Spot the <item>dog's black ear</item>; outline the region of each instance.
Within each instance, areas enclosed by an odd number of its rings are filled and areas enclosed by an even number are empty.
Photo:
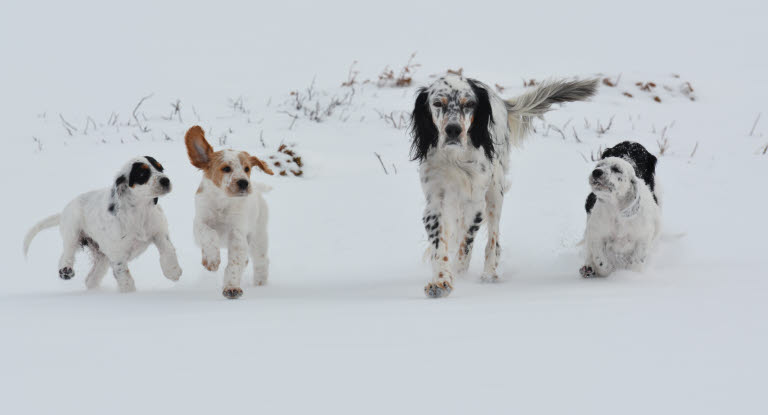
[[[120,175],[115,181],[113,192],[115,194],[120,195],[124,192],[128,185],[127,181],[127,177],[124,175]]]
[[[596,195],[594,193],[590,193],[587,198],[585,204],[585,209],[587,214],[590,214],[593,208],[596,203],[597,199]]]
[[[411,115],[411,126],[410,128],[413,139],[411,147],[412,160],[424,161],[430,148],[437,145],[438,131],[434,123],[428,100],[428,92],[426,88],[419,88],[418,95],[415,101],[414,109]]]
[[[474,147],[478,148],[482,147],[488,160],[492,160],[494,155],[494,148],[492,138],[490,134],[490,129],[494,123],[489,95],[487,89],[475,80],[471,79],[467,80],[476,97],[477,101],[473,114],[472,124],[468,130],[469,136]]]
[[[654,192],[655,184],[655,171],[658,160],[657,157],[649,153],[648,154],[648,166],[647,170],[643,173],[643,177],[642,177],[652,192]],[[655,199],[655,193],[654,196]]]

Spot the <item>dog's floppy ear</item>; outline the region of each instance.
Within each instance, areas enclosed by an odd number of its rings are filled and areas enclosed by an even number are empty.
[[[257,167],[267,174],[270,175],[274,175],[274,172],[268,167],[266,163],[257,157],[255,156],[250,156],[249,161],[251,165]]]
[[[643,179],[649,187],[652,192],[654,191],[655,187],[655,171],[658,160],[657,157],[649,153],[648,154],[647,161],[648,165],[646,170],[642,173]],[[656,197],[654,194],[654,198]]]
[[[430,147],[436,146],[438,137],[438,130],[434,123],[428,100],[428,92],[426,88],[420,88],[415,102],[414,109],[411,115],[411,133],[413,140],[411,148],[412,160],[417,160],[422,161],[426,157]]]
[[[185,136],[185,142],[191,164],[196,167],[202,169],[206,169],[209,165],[214,151],[205,138],[203,129],[199,126],[192,126],[187,132]]]
[[[110,202],[108,206],[108,211],[113,215],[117,215],[118,204],[118,200],[121,195],[128,189],[128,180],[125,174],[122,174],[115,179],[114,185],[112,189],[110,198]]]
[[[475,80],[471,79],[467,80],[476,97],[477,101],[473,114],[472,123],[468,130],[469,136],[475,148],[483,147],[486,157],[492,161],[494,154],[494,149],[492,139],[490,135],[490,129],[494,122],[492,113],[492,109],[488,92],[485,88]]]

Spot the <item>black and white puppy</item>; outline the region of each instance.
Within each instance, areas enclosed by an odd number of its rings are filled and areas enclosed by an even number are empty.
[[[94,263],[85,281],[88,289],[97,288],[111,266],[121,292],[135,291],[135,284],[127,266],[128,262],[144,252],[150,243],[154,243],[159,252],[162,272],[170,280],[177,281],[182,273],[177,260],[175,249],[169,238],[166,218],[158,203],[158,197],[171,192],[171,184],[161,164],[150,156],[132,159],[121,169],[111,187],[82,194],[69,203],[61,213],[47,218],[35,225],[28,233],[24,241],[25,256],[33,239],[41,230],[59,225],[64,247],[59,262],[59,276],[66,281],[74,277],[74,256],[79,247],[89,247],[93,255]]]
[[[610,157],[616,157],[624,159],[631,164],[634,169],[636,176],[642,179],[649,188],[655,201],[659,204],[659,199],[656,190],[655,170],[657,162],[657,158],[653,155],[643,146],[637,142],[624,141],[610,148],[604,150],[601,155],[601,160]],[[587,198],[585,205],[585,210],[589,215],[597,199],[595,193],[590,193]]]
[[[640,270],[645,263],[648,254],[659,233],[661,225],[661,211],[649,187],[635,172],[635,167],[623,158],[615,157],[607,157],[599,162],[590,175],[589,180],[595,200],[587,219],[585,235],[586,251],[585,265],[579,270],[582,277],[607,276],[617,269],[625,269]]]
[[[585,100],[596,93],[597,80],[547,82],[512,100],[503,100],[488,86],[474,79],[450,75],[439,79],[429,86],[419,90],[411,117],[412,149],[413,159],[419,161],[421,183],[426,199],[423,221],[428,235],[432,268],[432,280],[425,287],[426,296],[434,298],[449,295],[453,288],[454,274],[467,272],[475,235],[484,222],[488,227],[488,239],[485,250],[485,265],[481,280],[492,282],[498,279],[496,271],[500,255],[499,224],[505,185],[505,175],[508,170],[510,148],[520,142],[529,130],[532,118],[540,116],[549,110],[552,104]]]

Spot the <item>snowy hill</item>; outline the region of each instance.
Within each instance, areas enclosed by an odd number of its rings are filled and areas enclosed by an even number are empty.
[[[768,112],[768,60],[763,53],[765,4],[745,1],[718,7],[692,3],[647,2],[630,6],[597,1],[501,6],[496,2],[386,3],[335,2],[255,5],[126,4],[112,8],[100,3],[48,4],[43,14],[27,5],[0,19],[6,65],[1,68],[4,160],[0,166],[4,196],[1,244],[6,272],[0,282],[0,413],[207,413],[217,412],[312,413],[765,413],[763,393],[768,362],[767,244]],[[553,77],[601,78],[599,94],[590,102],[566,105],[534,123],[536,131],[514,152],[501,226],[501,284],[479,284],[480,254],[449,298],[428,302],[423,293],[430,266],[421,259],[427,244],[421,223],[423,199],[406,127],[416,89],[451,69],[479,79],[509,98],[525,91],[527,84]],[[110,275],[100,290],[87,293],[82,280],[90,261],[79,254],[74,281],[57,278],[60,238],[55,230],[39,234],[26,261],[20,251],[24,233],[38,220],[60,210],[75,194],[109,185],[118,168],[132,156],[152,155],[165,166],[175,190],[161,200],[184,273],[177,284],[162,277],[154,247],[131,264],[138,292],[122,296]],[[192,239],[193,196],[202,176],[187,161],[182,134],[193,124],[202,125],[214,147],[242,149],[269,159],[284,175],[258,177],[270,186],[270,283],[262,288],[245,285],[242,299],[228,302],[220,294],[221,273],[205,272]],[[578,275],[588,173],[599,150],[627,139],[638,141],[659,157],[657,176],[663,193],[664,237],[645,272],[621,272],[604,279],[583,280]],[[482,23],[466,15],[484,9]]]

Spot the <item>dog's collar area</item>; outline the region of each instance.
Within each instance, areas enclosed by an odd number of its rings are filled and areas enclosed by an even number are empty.
[[[635,196],[631,203],[626,207],[620,211],[622,217],[628,218],[634,216],[639,212],[640,208],[640,196],[639,192],[635,192]]]

